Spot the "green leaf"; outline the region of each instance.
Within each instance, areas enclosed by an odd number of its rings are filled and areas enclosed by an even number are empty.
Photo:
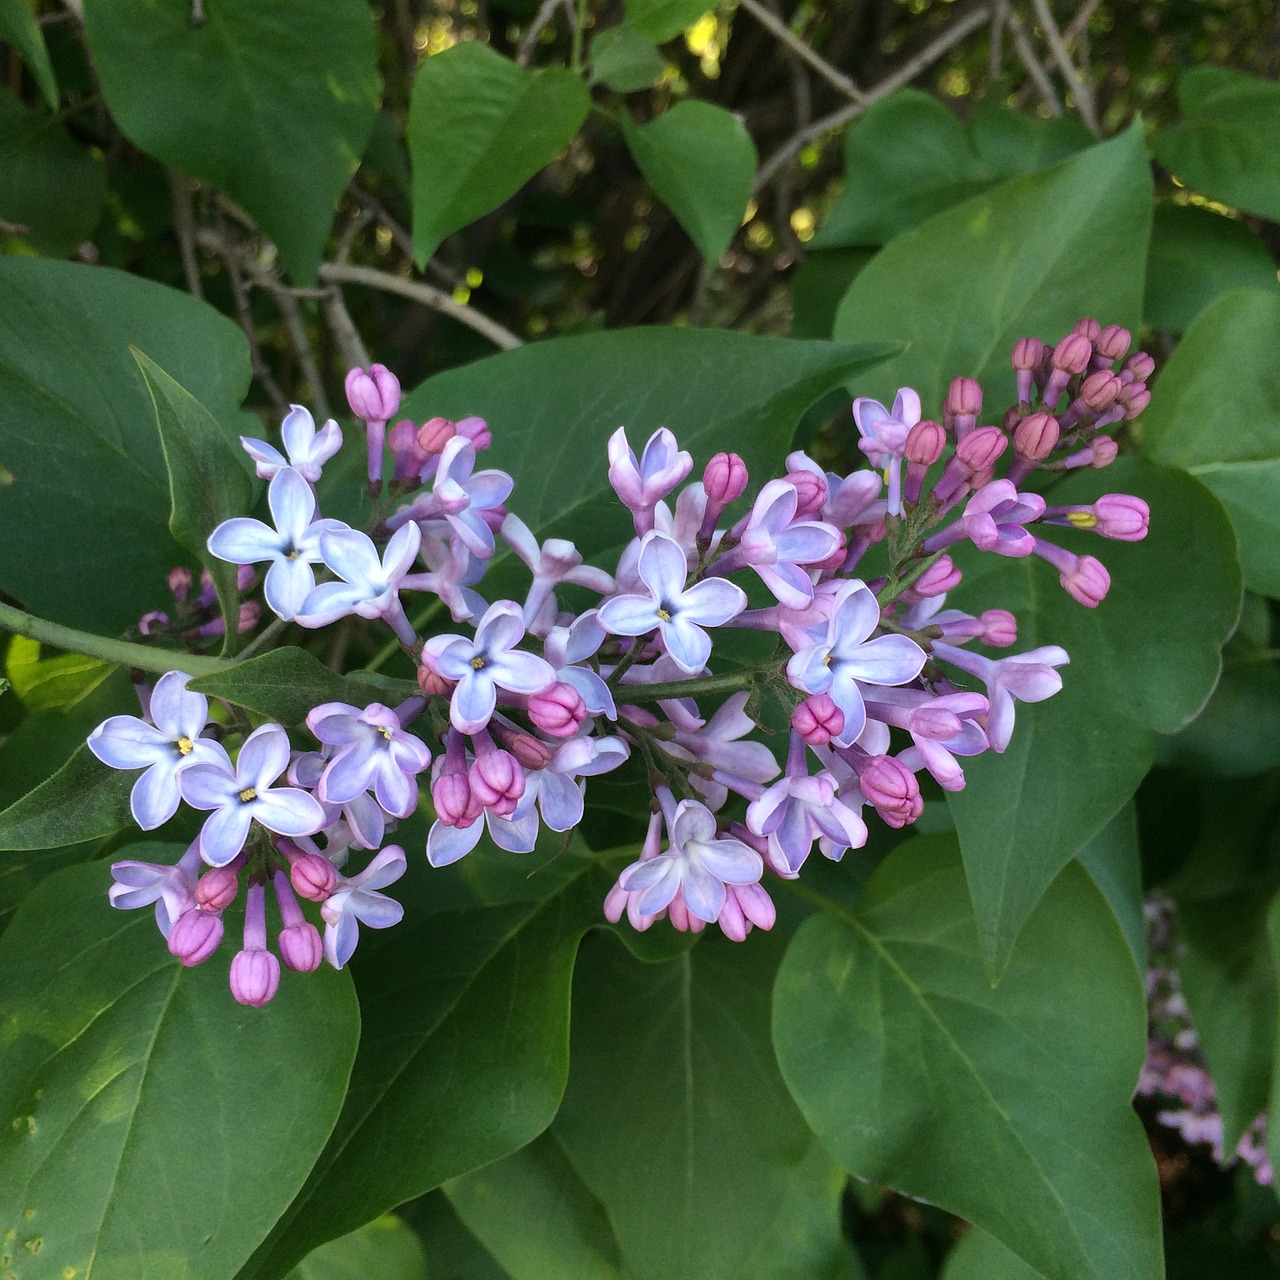
[[[106,767],[82,744],[55,774],[0,812],[0,850],[50,849],[108,836],[133,825],[128,801],[137,772],[123,772]]]
[[[639,33],[660,44],[679,35],[716,6],[705,0],[624,0],[624,8],[629,21]]]
[[[14,691],[30,713],[69,708],[80,703],[117,669],[114,664],[76,654],[61,654],[48,658],[41,658],[40,642],[16,635],[10,639],[6,663],[6,670]]]
[[[636,126],[624,112],[621,119],[625,141],[643,175],[694,241],[709,268],[713,268],[728,247],[741,224],[750,198],[758,161],[754,143],[741,121],[727,110],[705,102],[685,99],[643,126]]]
[[[574,959],[582,933],[597,922],[605,889],[577,856],[554,858],[560,837],[526,858],[482,848],[451,869],[432,871],[421,858],[396,895],[407,905],[405,922],[384,933],[365,932],[353,963],[361,1003],[362,1035],[347,1102],[328,1146],[290,1210],[247,1269],[246,1276],[278,1276],[310,1249],[435,1186],[519,1149],[545,1129],[557,1110],[568,1069],[568,1002]],[[504,892],[485,880],[488,864],[495,864]]]
[[[1184,184],[1233,207],[1280,222],[1280,159],[1274,143],[1280,132],[1280,85],[1227,68],[1201,66],[1186,71],[1179,81],[1178,94],[1184,120],[1156,134],[1152,143],[1156,158]]]
[[[587,116],[591,104],[586,86],[575,73],[561,68],[528,71],[480,42],[461,42],[423,61],[415,78],[408,124],[408,140],[413,171],[413,232],[415,256],[420,267],[431,257],[445,237],[498,207],[569,144]]]
[[[1130,1099],[1146,1050],[1146,1005],[1143,983],[1109,907],[1080,867],[1066,868],[1029,921],[1000,986],[989,985],[954,843],[949,837],[920,837],[897,848],[876,873],[854,910],[819,914],[802,925],[784,959],[774,991],[774,1039],[784,1077],[814,1130],[850,1173],[955,1212],[988,1232],[1050,1280],[1158,1280],[1162,1275],[1157,1169]]]
[[[226,987],[226,958],[187,970],[169,955],[149,910],[117,914],[107,905],[108,870],[100,864],[67,869],[43,883],[24,905],[0,942],[0,1110],[7,1119],[0,1149],[0,1216],[17,1260],[39,1253],[39,1272],[16,1262],[21,1275],[92,1274],[100,1280],[158,1280],[180,1274],[195,1280],[225,1280],[233,1274],[292,1198],[331,1129],[343,1096],[358,1036],[359,1015],[348,975],[326,969],[304,975],[286,972],[276,999],[263,1011],[239,1006]]]
[[[58,88],[43,36],[29,0],[0,0],[0,39],[10,43],[20,54],[38,85],[46,104],[55,112],[58,107]]]
[[[1136,330],[1139,322],[1151,207],[1151,179],[1140,127],[1136,126],[1046,172],[1010,180],[897,236],[857,277],[838,311],[834,335],[840,339],[900,340],[910,344],[903,354],[884,363],[859,391],[889,402],[900,385],[918,390],[928,415],[938,413],[949,380],[961,374],[980,378],[991,405],[1012,402],[1016,388],[1009,360],[1014,341],[1029,334],[1054,342],[1084,314]]]
[[[1276,265],[1266,247],[1244,223],[1193,205],[1159,204],[1154,213],[1143,318],[1150,326],[1182,333],[1207,306],[1232,289],[1244,287],[1272,289],[1276,282]]]
[[[997,176],[976,152],[960,121],[937,98],[916,89],[903,89],[873,104],[860,121],[844,135],[844,185],[831,211],[811,242],[814,249],[882,245],[935,213],[948,208],[989,187]]]
[[[313,283],[339,199],[357,165],[373,126],[379,94],[373,15],[364,0],[326,0],[322,22],[309,0],[222,0],[206,7],[204,23],[192,26],[190,0],[86,0],[85,31],[105,99],[122,131],[139,149],[219,189],[244,207],[277,245],[290,272],[301,284]]]
[[[72,252],[93,233],[103,210],[106,186],[103,162],[86,147],[74,142],[56,117],[31,110],[8,93],[0,89],[0,206],[7,221],[26,228],[20,234],[23,241],[41,254],[59,257]]]
[[[429,1276],[436,1280],[511,1280],[510,1275],[483,1248],[461,1221],[442,1191],[435,1191],[401,1207],[399,1212],[416,1230],[427,1251]]]
[[[624,1280],[617,1245],[603,1208],[582,1183],[555,1138],[545,1133],[523,1149],[474,1173],[446,1184],[445,1191],[460,1218],[515,1280]]]
[[[1076,857],[1108,902],[1125,936],[1139,971],[1145,973],[1149,965],[1144,904],[1141,854],[1136,811],[1131,802],[1125,805],[1110,822],[1077,851]]]
[[[1000,177],[1010,178],[1034,173],[1061,162],[1092,145],[1095,139],[1086,126],[1077,118],[1067,115],[1043,118],[1004,106],[996,97],[990,97],[979,106],[970,120],[969,129],[975,151],[984,163]]]
[[[1217,1095],[1217,1106],[1222,1118],[1224,1151],[1233,1151],[1246,1130],[1267,1106],[1277,1028],[1276,970],[1266,931],[1272,886],[1255,882],[1240,894],[1222,898],[1179,897],[1177,917],[1178,936],[1186,947],[1177,960],[1181,984]]]
[[[215,583],[228,639],[233,643],[238,633],[239,597],[236,566],[211,554],[205,543],[217,525],[232,517],[244,515],[252,505],[255,489],[242,450],[232,448],[221,426],[205,407],[144,353],[130,347],[151,396],[168,475],[171,502],[169,528],[177,543],[200,559]]]
[[[992,1236],[977,1228],[971,1227],[947,1257],[940,1280],[1044,1280],[1043,1274],[1029,1266]]]
[[[616,92],[630,93],[651,87],[663,72],[665,60],[655,44],[641,35],[628,23],[624,22],[601,32],[593,38],[590,48],[590,84],[601,83]]]
[[[335,673],[306,651],[292,646],[286,646],[237,664],[225,671],[191,680],[188,687],[207,696],[226,700],[286,725],[300,724],[312,708],[326,702],[342,702],[363,707],[374,701],[383,701],[388,697],[405,698],[419,692],[417,685],[406,680],[376,686],[362,681],[357,673],[344,676]]]
[[[386,1215],[347,1235],[331,1241],[312,1252],[288,1275],[287,1280],[427,1280],[428,1273],[425,1251],[416,1234],[397,1217]]]
[[[800,339],[829,339],[833,331],[837,310],[842,299],[857,275],[874,256],[875,250],[870,248],[813,250],[792,273],[788,282],[792,307],[792,337]]]
[[[141,613],[171,601],[165,585],[168,571],[186,558],[168,532],[168,483],[150,396],[126,345],[142,347],[225,424],[235,422],[250,376],[247,344],[239,326],[189,295],[107,268],[10,257],[0,259],[0,465],[12,474],[13,482],[0,487],[0,587],[34,612],[58,622],[111,634],[135,624]]]
[[[640,449],[652,431],[667,425],[701,465],[716,451],[732,448],[742,455],[754,475],[771,474],[781,465],[797,421],[818,398],[887,353],[887,347],[761,338],[723,331],[667,329],[654,327],[557,338],[509,351],[430,378],[407,397],[401,411],[412,417],[483,415],[495,436],[485,464],[508,471],[518,481],[512,507],[540,538],[555,536],[573,539],[587,555],[624,544],[634,531],[630,517],[607,482],[606,441],[624,423],[633,448]]]
[[[784,943],[774,935],[754,934],[745,947],[708,937],[687,953],[662,964],[642,964],[612,939],[593,939],[574,980],[573,1070],[552,1131],[587,1188],[604,1206],[619,1243],[625,1273],[634,1280],[668,1280],[676,1276],[713,1280],[749,1275],[755,1280],[831,1277],[845,1252],[840,1236],[839,1209],[844,1178],[805,1125],[780,1079],[769,1041],[769,992]]]
[[[1020,617],[1019,651],[1052,643],[1066,648],[1072,662],[1061,670],[1064,689],[1044,703],[1019,706],[1012,742],[1005,753],[966,760],[966,789],[948,796],[960,840],[982,946],[994,975],[999,973],[1026,918],[1069,859],[1111,819],[1135,790],[1153,759],[1151,731],[1172,732],[1194,717],[1214,686],[1220,667],[1219,652],[1239,613],[1240,585],[1229,528],[1216,501],[1189,476],[1123,458],[1106,471],[1075,476],[1050,492],[1053,504],[1088,503],[1104,492],[1141,493],[1152,509],[1150,534],[1139,543],[1104,542],[1091,534],[1054,529],[1052,540],[1074,552],[1098,555],[1112,575],[1111,591],[1097,610],[1082,608],[1060,588],[1056,573],[1037,557],[1013,560],[975,554],[963,559],[967,578],[953,598],[963,608],[984,608],[997,601]]]
[[[1190,725],[1174,736],[1158,741],[1160,762],[1205,772],[1222,777],[1251,777],[1280,767],[1280,668],[1268,653],[1227,658],[1223,673],[1207,705]]]
[[[1238,538],[1247,586],[1264,594],[1280,598],[1280,508],[1274,500],[1280,484],[1280,365],[1274,354],[1280,347],[1280,293],[1244,289],[1225,294],[1199,314],[1156,381],[1143,422],[1143,451],[1157,462],[1186,468],[1214,492],[1228,512]]]

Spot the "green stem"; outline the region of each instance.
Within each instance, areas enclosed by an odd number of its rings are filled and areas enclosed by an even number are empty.
[[[639,657],[649,637],[645,635],[636,637],[627,652],[611,672],[606,682],[609,688],[615,690],[619,687],[621,679]]]
[[[943,553],[939,551],[914,564],[905,573],[891,572],[888,579],[877,596],[877,601],[882,608],[893,601],[936,563]]]
[[[229,668],[236,664],[215,658],[150,647],[100,636],[60,625],[0,603],[0,628],[66,651],[160,674],[173,670],[183,671],[196,676],[213,674]]]
[[[580,71],[582,66],[583,37],[588,8],[587,0],[576,0],[575,7],[575,19],[572,33],[571,66],[574,71]]]
[[[754,687],[761,672],[758,667],[741,671],[674,682],[632,685],[613,689],[618,701],[635,704],[669,699],[739,691]]]
[[[280,635],[289,624],[286,620],[276,618],[244,647],[237,656],[237,661],[243,661],[253,656],[266,647]]]

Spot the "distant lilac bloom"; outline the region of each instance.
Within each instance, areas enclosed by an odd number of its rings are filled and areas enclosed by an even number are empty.
[[[902,685],[918,677],[927,655],[912,639],[897,634],[867,639],[880,621],[880,607],[873,594],[861,581],[843,584],[828,622],[826,640],[798,651],[787,665],[787,676],[793,686],[810,694],[829,693],[845,716],[845,727],[838,741],[844,745],[857,739],[867,721],[861,685]]]
[[[319,705],[307,714],[307,724],[318,740],[335,749],[325,765],[317,787],[317,799],[330,804],[349,804],[366,791],[372,791],[380,807],[393,817],[406,818],[418,807],[417,775],[430,766],[431,754],[425,743],[403,729],[395,711],[383,704],[373,703],[363,709],[337,702]]]
[[[282,620],[293,620],[316,583],[311,565],[321,560],[320,539],[323,532],[347,528],[339,520],[316,520],[316,500],[310,485],[297,470],[282,468],[271,480],[267,498],[275,525],[274,529],[257,519],[245,517],[227,520],[218,526],[207,540],[210,553],[234,564],[270,563],[265,576],[264,592],[267,603]]]
[[[643,636],[656,628],[669,655],[684,673],[694,674],[704,668],[711,654],[711,640],[703,628],[723,625],[746,608],[747,598],[740,588],[722,578],[706,578],[686,590],[687,564],[685,553],[673,539],[657,532],[646,535],[641,544],[636,571],[648,594],[617,595],[601,604],[597,617],[604,629],[618,635]]]
[[[902,515],[901,468],[908,431],[921,419],[921,404],[919,396],[912,388],[899,388],[891,411],[876,400],[866,397],[855,398],[852,411],[860,436],[859,447],[875,467],[883,472],[888,486],[888,514]]]
[[[393,926],[403,918],[404,910],[400,903],[377,891],[399,880],[407,867],[403,848],[393,845],[382,850],[363,871],[353,877],[339,877],[336,888],[321,906],[321,915],[325,922],[324,955],[335,969],[343,968],[353,953],[358,941],[358,925],[362,923],[371,928],[381,929]]]
[[[241,436],[242,446],[254,461],[258,477],[269,481],[282,469],[292,467],[313,485],[320,480],[323,465],[337,453],[343,442],[342,433],[336,421],[330,418],[318,433],[312,415],[304,406],[290,405],[290,412],[284,419],[281,430],[287,458],[268,442],[249,437]]]
[[[507,514],[501,528],[502,536],[531,571],[534,579],[523,609],[526,625],[532,627],[546,601],[551,598],[555,587],[562,582],[584,586],[602,596],[615,590],[614,579],[605,571],[583,563],[583,557],[572,542],[557,538],[548,539],[540,545],[526,524],[513,514]]]
[[[318,832],[326,823],[322,806],[310,793],[291,787],[273,788],[271,784],[285,771],[289,763],[290,748],[285,730],[278,724],[265,724],[245,738],[233,772],[229,765],[198,764],[183,771],[180,780],[183,798],[195,808],[214,811],[205,823],[200,836],[201,856],[212,866],[225,866],[241,851],[254,820],[277,834],[296,837]]]
[[[625,428],[619,427],[608,441],[609,481],[619,497],[634,514],[637,533],[644,534],[653,529],[655,505],[686,478],[692,469],[692,458],[688,452],[679,449],[674,435],[666,427],[658,429],[646,442],[641,459],[637,459],[627,440]]]
[[[117,909],[134,909],[154,903],[157,925],[166,940],[179,916],[196,905],[195,890],[197,875],[202,865],[198,840],[191,844],[176,865],[162,865],[133,860],[116,861],[111,867],[113,882],[108,893],[110,904]]]
[[[496,706],[498,688],[525,695],[537,693],[555,683],[556,673],[545,660],[517,648],[526,633],[521,607],[511,601],[499,601],[489,607],[477,627],[474,639],[450,634],[434,637],[427,642],[423,657],[442,677],[458,682],[451,697],[450,720],[459,733],[476,733],[487,724]]]
[[[113,769],[146,769],[133,786],[130,800],[132,816],[142,830],[153,830],[175,815],[180,799],[178,777],[187,769],[198,764],[229,767],[229,759],[219,743],[200,736],[208,721],[208,702],[203,695],[187,690],[188,675],[174,670],[161,676],[150,696],[149,721],[122,715],[109,718],[90,733],[87,745],[96,757]]]
[[[991,749],[999,753],[1006,749],[1011,739],[1015,715],[1014,700],[1030,703],[1043,701],[1060,691],[1063,679],[1054,668],[1068,664],[1068,653],[1059,646],[1045,646],[998,660],[935,641],[933,648],[934,656],[975,676],[986,684],[990,707],[985,726]]]
[[[690,914],[709,924],[717,921],[727,897],[726,885],[746,885],[758,882],[764,870],[760,854],[735,838],[718,836],[716,818],[704,804],[686,799],[672,809],[670,792],[661,787],[659,794],[667,820],[669,847],[666,852],[633,864],[622,873],[618,884],[629,894],[638,894],[636,909],[641,915],[653,915],[667,908],[679,891]]]
[[[411,642],[414,635],[398,596],[399,588],[417,556],[421,535],[416,525],[407,524],[393,535],[380,558],[374,543],[366,534],[346,527],[321,534],[320,548],[324,562],[342,581],[321,584],[310,591],[299,607],[296,619],[301,626],[314,629],[354,613],[366,618],[385,618],[404,642]]]

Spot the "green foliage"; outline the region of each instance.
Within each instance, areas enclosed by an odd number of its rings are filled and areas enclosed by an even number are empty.
[[[664,43],[684,31],[713,7],[704,0],[623,0],[628,20],[640,34],[658,43]]]
[[[58,103],[58,88],[42,32],[28,0],[0,0],[0,38],[12,45],[20,54],[38,85],[45,102],[51,110],[56,110]]]
[[[424,1249],[416,1234],[398,1218],[388,1215],[377,1219],[358,1230],[321,1246],[306,1257],[288,1276],[286,1280],[427,1280],[428,1274]]]
[[[643,126],[635,126],[625,114],[621,117],[624,135],[629,149],[642,173],[692,238],[710,269],[717,263],[743,221],[757,167],[756,148],[743,124],[732,113],[708,103],[684,100]]]
[[[591,103],[580,77],[558,67],[530,72],[479,43],[466,41],[426,60],[417,71],[408,126],[408,140],[413,169],[413,232],[415,257],[421,267],[434,253],[446,236],[498,207],[569,144],[586,117]]]
[[[128,802],[135,775],[106,768],[82,743],[54,774],[0,812],[0,850],[50,849],[116,834],[133,823]]]
[[[852,912],[832,906],[804,924],[788,950],[774,992],[774,1037],[784,1077],[811,1125],[849,1172],[943,1206],[981,1227],[1051,1280],[1122,1276],[1155,1280],[1163,1274],[1157,1226],[1159,1199],[1155,1166],[1129,1100],[1145,1047],[1144,987],[1113,916],[1095,887],[1076,867],[1063,872],[1021,935],[1016,956],[998,987],[989,985],[955,845],[948,837],[923,837],[900,847],[882,865]]]
[[[254,0],[222,0],[207,7],[202,24],[192,25],[190,0],[86,0],[85,30],[104,96],[123,132],[142,150],[224,192],[250,212],[277,245],[290,272],[301,284],[313,283],[337,201],[355,169],[372,130],[380,91],[372,15],[364,0],[326,0],[322,23],[309,0],[275,0],[267,7]],[[172,370],[157,351],[152,355]]]
[[[940,1280],[1043,1280],[1042,1273],[1030,1267],[1018,1256],[1007,1249],[996,1238],[977,1228],[970,1228],[948,1257]]]
[[[1178,84],[1178,99],[1185,118],[1157,134],[1152,143],[1157,159],[1186,185],[1236,208],[1274,220],[1280,220],[1280,160],[1273,142],[1280,133],[1280,85],[1227,68],[1202,66],[1185,71]]]
[[[625,22],[600,32],[593,37],[590,48],[590,80],[592,84],[600,83],[617,92],[630,93],[652,86],[664,69],[665,61],[656,45]]]
[[[354,1054],[359,1018],[350,980],[344,973],[287,974],[268,1019],[227,999],[225,974],[212,966],[185,970],[157,942],[149,911],[115,918],[106,902],[107,869],[89,864],[67,870],[44,882],[29,898],[0,942],[0,998],[7,1015],[0,1033],[0,1109],[10,1118],[0,1150],[0,1221],[16,1259],[38,1255],[41,1276],[91,1271],[110,1280],[171,1277],[177,1268],[197,1280],[227,1280],[287,1205],[333,1126]],[[150,845],[147,850],[174,857],[179,850]]]
[[[35,713],[74,707],[95,690],[116,669],[113,664],[73,654],[64,654],[47,658],[43,657],[39,642],[15,635],[9,642],[5,668],[9,683],[28,711]]]
[[[1280,293],[1246,289],[1225,294],[1196,318],[1153,389],[1151,404],[1144,417],[1143,446],[1149,458],[1187,469],[1215,493],[1229,514],[1238,539],[1246,584],[1254,591],[1280,597],[1280,510],[1274,500],[1280,478],[1280,364],[1273,357],[1280,344]]]

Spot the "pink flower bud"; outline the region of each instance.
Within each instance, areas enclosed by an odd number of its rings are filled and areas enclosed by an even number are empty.
[[[411,419],[402,419],[393,426],[388,434],[388,446],[395,462],[394,478],[397,483],[417,482],[421,472],[429,460],[429,454],[419,444],[417,426]]]
[[[1147,353],[1140,351],[1129,357],[1123,368],[1124,373],[1131,375],[1132,380],[1145,381],[1151,377],[1155,370],[1155,360]]]
[[[182,603],[186,601],[194,582],[194,576],[191,570],[184,566],[178,566],[171,570],[168,576],[168,586],[177,602]]]
[[[256,628],[260,622],[262,607],[258,601],[250,601],[242,604],[238,612],[237,628],[238,634],[244,634]]]
[[[482,806],[479,800],[473,796],[467,773],[444,773],[436,779],[432,787],[433,803],[438,819],[447,826],[461,827],[470,825],[480,814]]]
[[[454,682],[440,675],[425,665],[418,667],[417,680],[423,693],[429,696],[450,696],[454,687]]]
[[[877,756],[870,759],[859,775],[859,783],[864,796],[876,809],[888,826],[899,828],[915,821],[924,808],[915,775],[899,761],[889,756]]]
[[[799,703],[793,711],[791,721],[792,727],[809,746],[823,746],[843,731],[845,720],[844,714],[828,694],[819,694],[808,697]]]
[[[238,868],[233,864],[208,870],[198,880],[195,891],[195,897],[199,906],[206,912],[221,912],[233,902],[238,892],[239,880]]]
[[[458,421],[456,428],[458,434],[462,435],[469,440],[478,453],[490,447],[492,440],[492,434],[485,419],[475,416],[469,416]]]
[[[316,854],[305,854],[293,861],[290,867],[290,882],[295,892],[305,899],[316,902],[324,902],[333,891],[337,881],[337,872],[328,859]]]
[[[504,739],[507,747],[520,765],[529,770],[536,771],[545,768],[551,758],[551,751],[546,744],[528,734],[520,733],[512,733]]]
[[[1034,337],[1026,337],[1018,340],[1015,344],[1012,355],[1012,366],[1015,372],[1033,372],[1037,370],[1044,358],[1046,348],[1040,340]]]
[[[237,588],[240,593],[244,593],[256,586],[258,579],[257,571],[253,565],[242,565],[237,567]]]
[[[980,614],[980,620],[984,628],[981,638],[984,643],[993,647],[1008,647],[1015,643],[1017,638],[1017,623],[1015,615],[1005,609],[990,609]]]
[[[168,629],[170,625],[170,618],[165,612],[157,610],[143,614],[138,623],[138,630],[144,636],[149,636],[157,632],[162,632]]]
[[[1008,442],[1007,438],[999,428],[992,426],[974,429],[957,445],[956,456],[976,474],[989,472],[1006,449]]]
[[[261,1007],[273,998],[278,988],[280,977],[280,963],[274,955],[262,948],[247,948],[242,950],[233,958],[230,971],[230,986],[233,996],[239,1003],[253,1007]]]
[[[1081,386],[1079,399],[1091,410],[1096,413],[1106,409],[1116,400],[1124,385],[1119,378],[1108,370],[1099,370],[1086,376]]]
[[[573,686],[563,682],[557,682],[548,689],[530,697],[527,706],[528,715],[536,727],[555,737],[572,737],[586,717],[586,709],[582,697]]]
[[[1078,321],[1073,327],[1072,332],[1083,336],[1092,344],[1101,331],[1101,325],[1096,319],[1085,317]]]
[[[345,378],[345,388],[349,406],[355,416],[369,422],[377,422],[385,425],[398,411],[401,399],[401,389],[398,379],[385,366],[375,363],[366,371],[357,367],[350,370]]]
[[[417,437],[419,446],[426,455],[442,453],[445,446],[457,433],[456,423],[442,417],[434,417],[426,422],[418,431]]]
[[[1047,458],[1056,446],[1059,438],[1060,430],[1057,419],[1047,413],[1033,413],[1020,422],[1014,432],[1015,453],[1020,457],[1037,462]]]
[[[704,471],[703,483],[709,500],[723,507],[736,500],[744,494],[748,481],[748,472],[744,460],[735,453],[721,453],[712,456]]]
[[[1073,567],[1063,570],[1060,574],[1061,585],[1076,601],[1089,608],[1094,608],[1105,598],[1110,586],[1110,577],[1105,567],[1093,557],[1085,555],[1077,558]]]
[[[1138,497],[1125,494],[1107,494],[1097,499],[1093,506],[1093,512],[1097,519],[1096,531],[1107,538],[1125,541],[1140,541],[1147,535],[1149,525],[1150,513],[1148,504]]]
[[[1118,453],[1118,447],[1111,437],[1103,435],[1094,438],[1090,443],[1089,448],[1091,459],[1088,465],[1096,469],[1102,469],[1111,464],[1115,459]]]
[[[949,555],[944,554],[913,583],[910,589],[920,598],[929,598],[945,594],[958,586],[962,578],[961,571],[957,568]]]
[[[323,954],[323,945],[319,932],[312,924],[304,922],[284,928],[277,937],[281,957],[285,965],[295,972],[311,972],[319,967]]]
[[[1102,328],[1093,340],[1095,357],[1100,357],[1111,363],[1124,357],[1131,344],[1132,338],[1129,330],[1118,325],[1109,325]]]
[[[495,749],[479,757],[473,762],[468,777],[473,795],[483,807],[490,809],[497,816],[507,816],[513,812],[525,789],[525,774],[515,757],[504,749]]]
[[[190,908],[181,915],[175,923],[167,939],[170,952],[181,961],[184,966],[193,967],[202,963],[210,957],[220,944],[225,929],[219,915],[202,911],[198,908]]]
[[[951,381],[945,405],[946,410],[956,416],[975,416],[981,412],[983,399],[981,386],[975,379],[967,377],[957,377]]]
[[[796,488],[798,497],[795,520],[803,520],[820,511],[827,501],[828,489],[825,477],[806,470],[787,472],[785,480]]]
[[[904,456],[908,463],[926,466],[932,465],[941,458],[946,442],[946,433],[942,426],[935,421],[923,420],[913,426],[907,434],[904,447]]]
[[[1062,339],[1054,349],[1051,361],[1053,368],[1069,375],[1081,374],[1087,367],[1092,353],[1092,344],[1086,336],[1078,332],[1073,332]]]
[[[1135,381],[1127,384],[1123,384],[1116,401],[1124,407],[1124,419],[1132,420],[1141,414],[1149,404],[1150,398],[1150,392],[1145,383]]]

